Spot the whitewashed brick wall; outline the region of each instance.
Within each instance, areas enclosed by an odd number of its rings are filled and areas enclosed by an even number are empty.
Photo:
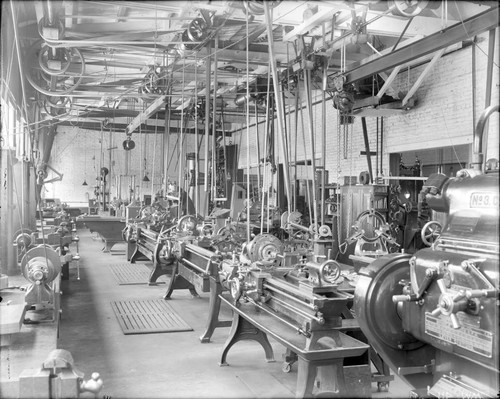
[[[416,103],[415,107],[402,115],[384,117],[383,173],[388,175],[389,163],[389,153],[396,153],[413,150],[419,150],[472,143],[474,129],[480,114],[484,110],[486,86],[486,72],[488,41],[488,33],[478,36],[476,51],[476,97],[475,102],[476,120],[473,122],[473,112],[472,45],[441,57],[427,76],[414,96]],[[337,169],[339,169],[342,183],[344,175],[358,176],[360,172],[367,170],[366,156],[359,154],[365,148],[360,117],[356,117],[353,125],[349,130],[349,159],[343,159],[341,150],[340,164],[337,155],[337,112],[328,100],[326,118],[327,134],[325,163],[332,183],[337,181]],[[406,93],[416,80],[427,64],[401,70],[393,85],[394,89]],[[495,157],[499,159],[499,130],[498,113],[491,115],[489,133],[487,139],[487,158]],[[303,140],[302,125],[299,111],[297,160],[311,157],[307,114],[305,109],[301,112],[304,116],[305,146]],[[314,105],[313,113],[317,163],[320,165],[322,125],[321,103]],[[499,104],[499,59],[498,47],[495,51],[492,88],[492,104]],[[369,138],[370,150],[376,151],[376,117],[366,117]],[[286,117],[293,157],[295,146],[295,112]],[[246,128],[244,130],[239,164],[242,168],[246,167]],[[249,129],[252,142],[250,143],[251,155],[256,151],[254,127]],[[321,92],[314,92],[312,101],[317,103],[321,97]],[[374,156],[372,160],[374,172],[376,168]],[[253,155],[251,164],[256,163]]]

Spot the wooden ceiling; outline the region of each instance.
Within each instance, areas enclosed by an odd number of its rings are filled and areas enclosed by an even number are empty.
[[[246,94],[247,81],[255,96],[266,87],[270,70],[270,45],[279,71],[297,71],[304,67],[304,62],[321,58],[326,65],[329,79],[338,75],[349,76],[350,71],[367,65],[368,73],[372,61],[398,50],[409,48],[422,40],[445,30],[462,25],[468,20],[496,7],[496,2],[458,1],[266,1],[244,1],[10,1],[23,50],[23,69],[28,81],[25,96],[39,103],[43,118],[90,126],[105,124],[126,125],[139,116],[162,120],[153,124],[164,124],[166,102],[172,121],[197,108],[203,112],[203,102],[209,88],[211,101],[217,96],[216,106],[224,110],[224,121],[231,123],[245,123],[245,107],[235,99]],[[386,78],[395,67],[391,64],[389,69],[372,71]],[[432,52],[421,52],[429,60]],[[399,63],[407,62],[411,57],[403,57]],[[412,58],[411,62],[422,62],[422,58]],[[458,33],[457,41],[463,40]]]

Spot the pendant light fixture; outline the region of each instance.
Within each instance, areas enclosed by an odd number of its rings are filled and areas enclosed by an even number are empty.
[[[84,183],[83,181],[82,186],[88,186],[88,183],[86,181],[86,145],[87,141],[85,139],[84,152]]]
[[[146,156],[144,159],[144,169],[145,173],[143,178],[142,181],[145,182],[149,182],[150,180],[148,176],[148,174],[146,170]]]
[[[143,167],[144,172],[144,176],[142,180],[144,182],[149,182],[150,180],[147,174],[146,166],[147,166],[147,144],[147,135],[145,135],[144,138],[144,169]]]

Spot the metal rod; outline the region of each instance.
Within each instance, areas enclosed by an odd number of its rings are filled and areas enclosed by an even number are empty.
[[[299,333],[307,337],[311,336],[309,335],[311,334],[294,325],[288,321],[278,316],[276,312],[270,310],[266,307],[261,304],[250,298],[248,298],[249,302],[250,302],[260,309],[271,315],[277,319],[290,327],[298,333]]]
[[[303,109],[304,108],[300,107],[301,123],[302,138],[304,150],[304,156],[305,160],[307,158],[306,153],[306,142],[304,124],[304,114]],[[307,178],[306,180],[306,197],[308,206],[309,216],[310,220],[313,216],[313,214],[310,197],[311,198],[310,188],[309,183]],[[297,91],[297,100],[296,104],[298,104],[299,91]],[[309,173],[310,169],[307,169],[307,177],[309,177]]]
[[[255,135],[256,139],[257,159],[258,170],[257,177],[257,182],[258,188],[260,191],[261,187],[261,165],[260,158],[261,160],[260,151],[259,129],[258,127],[259,123],[258,124],[258,119],[257,102],[254,103],[255,123]],[[262,202],[262,207],[264,204],[264,202]]]
[[[383,145],[384,136],[383,121],[383,117],[380,117],[381,122],[380,129],[380,172],[383,176],[383,150],[384,152]]]
[[[413,20],[414,17],[411,17],[408,21],[401,34],[398,38],[397,42],[396,42],[391,51],[395,51],[395,50],[406,32],[406,31]]]
[[[182,202],[183,198],[182,191],[184,187],[183,171],[184,145],[183,146],[184,140],[184,108],[182,108],[181,115],[181,131],[180,129],[179,156],[178,185],[179,200],[178,213],[178,218],[182,217],[182,212],[183,206]],[[183,85],[182,102],[184,104],[184,87]],[[186,194],[186,202],[188,199]]]
[[[210,127],[209,123],[210,107],[210,92],[211,70],[211,56],[209,56],[206,61],[205,88],[205,141],[204,156],[205,160],[204,169],[205,174],[204,177],[204,190],[206,194],[205,201],[204,212],[207,208],[209,196],[208,194],[209,188],[208,178],[209,174],[209,139]],[[210,54],[211,46],[210,41],[207,45],[207,50]]]
[[[246,99],[247,97],[246,106],[246,139],[247,177],[247,189],[246,193],[247,195],[246,214],[246,218],[247,222],[246,224],[247,242],[250,242],[251,238],[250,215],[250,202],[251,198],[250,189],[250,124],[250,114],[249,101],[250,97],[249,78],[249,68],[250,70],[249,61],[249,12],[247,7],[246,9]]]
[[[370,149],[368,135],[365,117],[361,117],[361,118],[363,133],[365,148],[367,163],[370,180],[370,183],[374,184],[373,183],[373,173],[372,166]]]
[[[474,131],[476,124],[476,91],[477,87],[476,82],[476,48],[475,44],[477,40],[477,36],[474,37],[472,48],[471,51],[471,60],[472,66],[471,64],[472,96],[472,130]]]
[[[54,17],[52,1],[51,0],[47,0],[47,7],[48,21],[51,26],[54,22]]]
[[[321,225],[324,225],[325,221],[325,185],[327,182],[325,181],[326,167],[326,98],[327,78],[327,74],[328,64],[323,66],[323,77],[321,94],[322,114],[322,125],[321,148],[322,153],[321,156],[322,160],[321,165],[323,169],[323,173],[321,183],[321,197],[320,201],[321,211]],[[323,23],[322,28],[324,38],[325,36],[325,26]]]
[[[318,209],[317,199],[316,172],[315,149],[313,118],[311,100],[311,89],[310,85],[311,77],[311,73],[310,69],[307,69],[305,79],[306,103],[308,111],[308,122],[309,138],[311,149],[311,157],[312,179],[312,192],[313,214],[313,223],[318,223],[318,214],[317,216]]]
[[[269,126],[269,114],[271,105],[270,86],[270,67],[268,67],[267,94],[266,92],[266,111],[264,129],[264,173],[263,180],[265,183],[268,179],[271,180],[271,177],[268,173],[268,169],[267,165],[268,161],[267,157],[269,149],[268,148]],[[264,190],[264,185],[262,188],[261,214],[261,221],[260,232],[263,233],[264,223],[264,207],[266,195],[267,193],[268,204],[269,202],[269,189]]]
[[[307,303],[302,300],[284,292],[279,288],[281,287],[276,287],[271,284],[270,285],[268,281],[263,283],[263,289],[267,289],[272,291],[278,293],[284,297],[293,301],[301,304],[310,309],[314,311],[316,310],[313,304]],[[308,314],[307,316],[312,316]]]
[[[218,77],[218,53],[219,52],[215,51],[213,61],[214,69],[213,74],[214,90],[212,112],[212,153],[211,160],[212,158],[211,191],[212,195],[211,198],[212,200],[217,197],[216,177],[217,169],[217,148],[216,144],[217,138],[216,124],[217,108],[217,99]],[[218,34],[215,38],[215,48],[218,49]]]
[[[205,215],[205,212],[201,213],[199,208],[200,196],[198,178],[199,180],[199,150],[200,150],[198,133],[198,71],[197,52],[195,55],[195,88],[196,88],[194,96],[195,126],[195,173],[194,182],[195,186],[194,190],[195,202],[194,200],[195,210],[195,214],[201,214]]]
[[[273,295],[271,299],[272,300],[277,302],[287,309],[298,314],[300,316],[307,319],[314,319],[317,323],[322,324],[324,324],[324,319],[310,314],[298,308],[291,305],[287,302],[285,300]],[[306,303],[299,301],[299,303],[304,304]],[[284,293],[282,293],[278,291],[278,293],[282,295]],[[267,287],[265,288],[269,289],[271,288]],[[292,296],[291,298],[287,298],[289,299],[293,298]],[[286,296],[289,297],[291,296]]]
[[[282,102],[281,89],[280,85],[278,84],[279,80],[273,41],[273,32],[272,21],[270,13],[270,6],[268,2],[264,2],[264,8],[269,48],[269,56],[273,78],[273,83],[277,112],[278,112],[277,121],[280,138],[279,143],[282,156],[284,180],[285,189],[287,198],[287,207],[289,214],[291,211],[291,200],[290,179],[288,167],[289,163],[287,152],[284,146],[286,141],[286,139],[283,127],[283,121],[284,119]]]
[[[288,222],[287,224],[291,227],[304,231],[309,232],[309,228],[306,227],[292,222]]]
[[[185,258],[181,258],[180,260],[179,258],[179,262],[185,266],[187,265],[192,267],[197,270],[206,275],[208,275],[208,271],[206,271],[210,268],[208,266],[209,266],[211,262],[209,261],[207,267],[207,269],[204,269],[200,267],[194,263]]]
[[[376,120],[376,178],[378,178],[379,174],[379,117],[377,117]]]

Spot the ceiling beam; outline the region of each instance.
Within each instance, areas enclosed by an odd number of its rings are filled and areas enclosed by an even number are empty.
[[[76,126],[74,121],[60,121],[57,126],[66,126],[76,127],[79,129],[98,131],[101,131],[102,122],[80,122],[76,123]],[[143,124],[140,127],[140,133],[136,133],[136,137],[140,134],[164,134],[164,125],[157,125],[159,126]],[[127,126],[126,124],[110,123],[104,129],[104,131],[111,131],[114,133],[124,133]],[[181,129],[180,127],[171,126],[169,132],[172,133],[179,133],[194,134],[196,129],[194,127]],[[204,134],[204,125],[199,124],[198,129],[198,134]],[[225,133],[226,137],[231,137],[231,132],[226,130]],[[223,130],[217,130],[218,134],[222,134]],[[210,129],[209,136],[212,134]]]
[[[392,68],[420,57],[424,56],[442,49],[461,41],[469,39],[474,36],[497,27],[499,22],[498,15],[498,8],[495,7],[468,19],[462,23],[457,24],[422,39],[409,46],[398,49],[384,56],[375,58],[370,61],[361,63],[357,66],[352,67],[345,75],[346,80],[345,85]]]
[[[129,124],[125,130],[125,134],[131,134],[134,130],[148,119],[166,103],[167,96],[161,96],[155,100],[151,105],[149,105],[147,109],[142,112]]]

